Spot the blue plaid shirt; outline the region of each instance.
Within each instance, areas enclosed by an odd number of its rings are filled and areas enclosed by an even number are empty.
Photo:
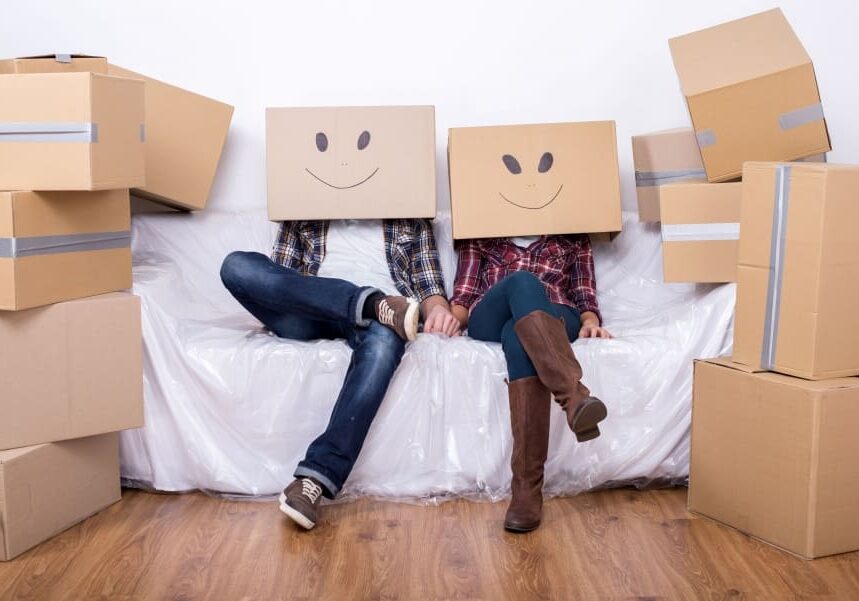
[[[444,283],[436,244],[430,220],[425,219],[392,219],[383,221],[385,250],[391,277],[397,289],[402,295],[422,301],[433,295],[445,296]],[[329,222],[325,220],[312,221],[285,221],[280,227],[272,252],[272,259],[279,264],[297,270],[306,275],[316,275],[325,256],[327,234]]]

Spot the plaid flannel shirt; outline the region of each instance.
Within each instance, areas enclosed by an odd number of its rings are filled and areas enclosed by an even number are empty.
[[[489,288],[513,272],[523,270],[533,272],[545,286],[550,301],[572,307],[582,313],[588,311],[595,313],[602,322],[596,296],[595,274],[591,244],[588,235],[567,235],[563,236],[543,236],[526,249],[520,248],[507,238],[472,239],[460,241],[458,245],[458,267],[451,304],[458,304],[472,310],[477,305]]]
[[[392,219],[383,221],[385,251],[391,276],[396,288],[402,295],[422,301],[435,294],[446,297],[441,267],[431,223],[425,219]],[[325,220],[313,221],[289,221],[282,223],[272,250],[272,259],[277,263],[297,270],[306,275],[316,275],[325,256],[327,234],[329,222]]]

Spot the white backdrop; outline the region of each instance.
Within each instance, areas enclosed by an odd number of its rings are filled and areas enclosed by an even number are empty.
[[[12,56],[65,51],[107,55],[115,63],[233,104],[237,108],[210,208],[224,210],[259,208],[265,204],[264,113],[265,106],[396,104],[435,104],[437,111],[440,206],[447,206],[446,130],[452,126],[579,120],[613,119],[617,121],[625,209],[634,208],[630,135],[689,123],[666,42],[669,37],[774,7],[774,0],[722,0],[718,2],[614,0],[595,2],[570,1],[442,0],[420,3],[395,0],[340,2],[329,0],[292,1],[156,0],[129,2],[113,0],[5,0],[0,21],[0,56]],[[859,57],[859,3],[854,0],[782,0],[782,8],[814,60],[834,149],[832,162],[859,162],[859,121],[854,116],[859,99],[855,60]]]

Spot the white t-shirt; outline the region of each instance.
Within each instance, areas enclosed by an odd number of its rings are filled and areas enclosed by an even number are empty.
[[[534,242],[538,240],[540,236],[526,236],[524,237],[513,237],[509,238],[512,243],[521,248],[526,249]]]
[[[323,277],[337,278],[349,281],[359,286],[368,286],[376,288],[389,295],[399,295],[390,273],[385,250],[383,225],[381,220],[330,220],[328,228],[325,254],[317,275]]]

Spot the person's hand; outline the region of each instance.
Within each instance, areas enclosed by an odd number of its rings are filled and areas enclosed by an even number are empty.
[[[440,333],[449,336],[458,336],[461,332],[461,326],[460,322],[451,312],[447,307],[440,304],[435,306],[431,309],[425,318],[423,332],[426,333]]]
[[[609,339],[613,337],[609,331],[601,326],[598,318],[595,313],[589,312],[582,313],[582,323],[578,338],[602,338]]]

